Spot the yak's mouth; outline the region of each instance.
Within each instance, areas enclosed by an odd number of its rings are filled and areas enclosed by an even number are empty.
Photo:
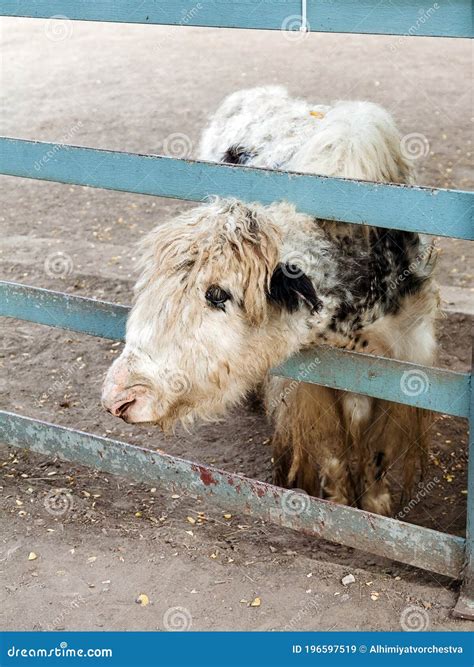
[[[158,427],[166,436],[174,434],[178,425],[182,425],[185,429],[191,425],[195,420],[196,413],[194,408],[188,405],[184,406],[179,403],[169,405],[161,410],[155,405],[150,409],[146,410],[141,409],[140,402],[135,400],[131,400],[123,403],[115,414],[127,424],[140,427]]]

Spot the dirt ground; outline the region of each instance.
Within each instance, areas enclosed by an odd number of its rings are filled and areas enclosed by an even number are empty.
[[[0,445],[0,629],[149,630],[176,628],[278,630],[400,629],[410,613],[420,628],[473,630],[474,624],[450,618],[459,586],[445,578],[276,527],[246,516],[227,516],[227,511],[182,493],[176,498],[157,489]],[[295,42],[278,33],[68,23],[58,32],[49,21],[3,20],[1,134],[113,149],[173,154],[173,135],[181,132],[191,154],[207,117],[224,95],[236,89],[266,83],[285,83],[292,93],[323,103],[338,99],[360,98],[382,103],[393,112],[404,134],[416,132],[425,137],[430,149],[417,163],[420,184],[472,190],[472,109],[468,91],[470,48],[467,41],[314,34]],[[257,405],[244,405],[219,424],[202,426],[166,439],[156,430],[125,425],[102,411],[99,404],[101,377],[122,346],[107,341],[15,321],[3,321],[2,325],[1,408],[153,448],[264,480],[270,480],[269,428]],[[0,278],[123,303],[130,303],[137,241],[153,226],[189,204],[169,200],[2,177]],[[440,479],[431,493],[406,516],[405,520],[462,536],[465,524],[466,422],[440,414],[433,428],[433,448],[427,479]],[[473,251],[465,242],[439,239],[441,254],[437,272],[449,315],[440,321],[440,365],[457,370],[469,369],[471,317],[454,311],[461,302],[466,313],[472,300]],[[63,514],[52,511],[51,494],[60,488],[66,503]],[[356,583],[344,588],[340,579],[352,572]],[[65,261],[57,267],[57,252]]]

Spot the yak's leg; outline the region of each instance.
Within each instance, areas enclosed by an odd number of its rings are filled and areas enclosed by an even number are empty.
[[[351,504],[354,497],[352,481],[346,455],[340,412],[338,405],[338,392],[319,386],[293,382],[279,378],[272,378],[267,385],[266,400],[268,411],[272,414],[275,426],[273,442],[274,446],[274,454],[275,482],[291,488],[300,488],[313,495],[317,495],[341,504]]]
[[[387,476],[390,469],[397,465],[403,467],[402,505],[411,497],[417,476],[422,475],[426,464],[428,448],[429,413],[409,406],[383,401],[375,401],[373,416],[366,430],[361,435],[358,479],[359,483],[359,508],[379,514],[392,515],[392,496]]]
[[[321,465],[321,489],[320,496],[325,499],[338,503],[348,505],[354,504],[354,500],[355,496],[350,468],[347,461],[343,458],[334,457],[327,457]]]
[[[387,435],[387,427],[388,415],[378,407],[381,402],[367,396],[346,393],[342,400],[346,441],[356,472],[356,505],[362,509],[380,514],[389,515],[391,511],[391,499],[389,486],[386,477],[387,466],[389,461]]]
[[[365,463],[361,476],[361,493],[358,502],[360,508],[373,513],[389,516],[392,514],[392,498],[389,484],[387,478],[387,471],[389,467],[389,456],[382,444],[378,451],[370,453]]]
[[[404,455],[403,462],[403,487],[400,501],[401,507],[412,498],[417,480],[423,482],[428,461],[430,446],[430,428],[433,422],[433,415],[431,411],[409,406],[398,406],[398,421],[401,426],[400,438],[402,442],[401,449]]]

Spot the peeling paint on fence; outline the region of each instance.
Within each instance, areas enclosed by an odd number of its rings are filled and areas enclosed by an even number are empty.
[[[240,512],[323,539],[356,548],[454,578],[459,578],[463,561],[464,539],[373,514],[343,505],[339,505],[228,472],[106,438],[65,428],[6,412],[0,412],[0,439],[16,447],[26,448],[50,458],[56,457],[117,475],[122,475],[173,491],[185,491],[191,495],[211,497],[224,509]],[[302,512],[288,511],[287,494],[301,498]]]

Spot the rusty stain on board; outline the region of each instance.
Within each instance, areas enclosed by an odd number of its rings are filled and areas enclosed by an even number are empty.
[[[211,485],[218,485],[218,482],[215,480],[211,470],[205,466],[197,465],[193,465],[193,469],[198,472],[199,472],[200,478],[203,484],[207,487]]]

